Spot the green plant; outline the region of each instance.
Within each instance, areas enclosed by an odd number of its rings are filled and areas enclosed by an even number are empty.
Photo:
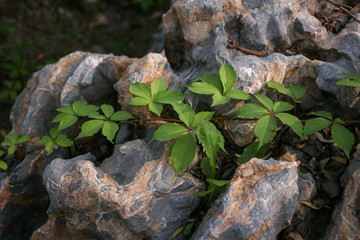
[[[274,100],[264,95],[258,94],[249,94],[241,90],[233,90],[237,78],[236,72],[232,66],[220,63],[219,75],[203,73],[199,77],[200,81],[187,86],[189,90],[197,94],[203,94],[212,95],[213,102],[212,106],[226,104],[231,98],[243,101],[241,106],[237,110],[235,116],[222,116],[221,111],[217,117],[215,111],[205,111],[196,113],[190,105],[182,103],[187,95],[175,90],[167,90],[168,86],[165,81],[159,78],[153,81],[149,86],[143,83],[137,83],[131,84],[129,90],[135,96],[128,104],[134,106],[147,106],[150,111],[155,114],[148,118],[138,119],[126,111],[115,111],[114,107],[104,103],[100,107],[89,104],[81,100],[76,101],[70,106],[64,106],[56,110],[60,111],[51,122],[59,124],[50,130],[49,136],[44,136],[34,143],[45,148],[48,155],[52,153],[57,145],[64,147],[71,147],[78,139],[92,136],[100,131],[112,144],[120,124],[137,124],[141,123],[156,124],[161,124],[154,133],[152,141],[172,141],[171,161],[175,171],[175,177],[190,165],[195,158],[197,148],[202,150],[200,166],[209,188],[202,192],[195,193],[196,196],[208,197],[207,202],[209,206],[219,193],[222,187],[228,183],[230,179],[217,179],[216,175],[218,154],[222,150],[226,155],[225,140],[221,131],[222,121],[230,119],[236,119],[256,121],[254,130],[257,140],[247,146],[238,160],[241,165],[254,157],[264,157],[277,133],[277,129],[283,125],[289,126],[302,142],[306,136],[316,132],[329,129],[334,142],[346,155],[350,160],[350,154],[355,141],[354,135],[344,126],[344,121],[325,111],[318,111],[310,113],[306,116],[314,118],[302,120],[290,112],[295,110],[296,105],[306,93],[300,85],[292,84],[287,88],[283,83],[268,82],[267,86],[286,96],[290,97],[292,103]],[[0,151],[0,157],[6,154],[10,156],[20,149],[19,146],[29,142],[33,137],[8,134],[6,140],[0,145],[5,149]],[[163,112],[163,104],[169,104],[178,117],[175,119]],[[78,127],[78,134],[70,137],[61,132],[71,126]],[[187,232],[191,231],[193,223],[189,223],[185,228]],[[1,160],[0,167],[6,170],[6,163]],[[87,118],[80,127],[79,122],[80,118]]]
[[[338,74],[346,77],[346,79],[343,79],[336,82],[336,85],[350,86],[355,87],[359,87],[360,85],[360,73],[341,73],[343,74]]]

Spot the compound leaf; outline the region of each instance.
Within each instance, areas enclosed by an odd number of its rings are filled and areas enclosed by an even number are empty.
[[[0,150],[0,157],[4,155],[6,152],[2,150]]]
[[[332,114],[330,112],[324,111],[317,111],[313,113],[315,115],[321,117],[326,118],[330,120],[332,120]]]
[[[105,122],[104,120],[100,120],[96,119],[97,120],[90,120],[84,123],[81,128],[82,130],[76,139],[92,136],[98,132],[103,126]]]
[[[190,133],[187,133],[176,141],[171,152],[171,160],[173,165],[175,169],[175,176],[177,176],[179,172],[188,167],[193,160],[195,155],[196,149],[196,144],[193,137]]]
[[[202,169],[202,173],[208,178],[214,178],[216,177],[212,175],[212,168],[210,163],[210,159],[206,157],[202,158],[204,159],[201,159],[200,165]]]
[[[81,116],[83,117],[91,115],[97,113],[97,110],[100,108],[94,105],[84,105],[80,108],[74,108],[75,113],[77,116]]]
[[[147,105],[151,103],[151,100],[146,99],[142,97],[136,97],[134,98],[127,104],[131,105],[140,106]]]
[[[269,113],[269,111],[265,108],[257,104],[252,103],[248,103],[243,105],[237,110],[236,115],[237,117],[249,119],[253,119],[258,117]]]
[[[243,154],[239,157],[238,162],[239,160],[240,164],[243,164],[255,157],[260,158],[262,158],[265,154],[267,151],[269,147],[269,143],[263,145],[259,147],[259,142],[253,142],[247,146],[244,150]]]
[[[273,112],[276,113],[288,111],[293,109],[295,107],[287,102],[281,101],[279,101],[275,103],[273,107]]]
[[[15,153],[15,152],[17,148],[18,147],[14,144],[12,145],[10,145],[8,149],[8,155],[10,155],[14,153]]]
[[[273,140],[274,137],[276,133],[277,124],[275,118],[269,115],[265,115],[258,120],[255,125],[254,130],[255,135],[260,139],[259,147]]]
[[[209,94],[211,95],[216,93],[220,93],[217,87],[213,86],[213,85],[206,82],[196,82],[186,86],[191,91],[195,93],[202,94]]]
[[[15,133],[17,134],[8,134],[7,137],[11,142],[12,143],[14,143],[14,145],[19,137],[19,134]]]
[[[231,90],[229,91],[224,95],[230,98],[241,100],[246,100],[251,99],[251,96],[247,93],[241,90]]]
[[[60,135],[55,139],[55,143],[56,143],[61,146],[66,147],[70,147],[73,143],[73,141],[69,139],[64,135]]]
[[[218,74],[213,74],[203,73],[199,75],[198,78],[200,80],[203,82],[209,83],[210,84],[217,88],[220,93],[223,93],[223,88],[222,83]]]
[[[116,133],[118,131],[119,127],[117,124],[111,121],[106,121],[103,125],[102,129],[102,133],[112,144]]]
[[[298,84],[296,84],[290,83],[290,89],[293,95],[296,100],[301,98],[305,96],[306,92],[306,90]]]
[[[153,103],[151,102],[148,106],[150,110],[151,111],[155,113],[159,118],[163,109],[163,106],[161,104],[157,103]]]
[[[232,88],[235,84],[237,80],[237,77],[236,72],[233,67],[232,65],[228,65],[223,63],[224,62],[220,62],[221,65],[219,71],[220,79],[222,83],[223,89],[224,89],[223,94],[224,94],[231,90]]]
[[[183,103],[174,103],[176,104],[172,104],[172,105],[174,109],[177,113],[178,115],[180,120],[182,121],[189,127],[191,126],[194,120],[195,114],[194,110],[188,105]]]
[[[113,113],[110,118],[111,121],[120,121],[127,120],[135,118],[134,116],[129,113],[125,111],[118,111],[114,113]]]
[[[114,110],[113,106],[106,104],[102,104],[101,107],[102,112],[103,112],[107,119],[109,119],[114,112]]]
[[[187,130],[187,129],[180,125],[176,124],[168,123],[170,124],[165,124],[160,126],[155,132],[153,137],[152,140],[167,141],[171,140],[180,136],[186,132]]]
[[[337,123],[341,124],[345,124],[346,123],[339,118],[335,118],[334,122]]]
[[[160,103],[167,104],[171,104],[179,102],[184,100],[187,95],[184,94],[176,90],[168,90],[157,94],[155,97],[155,102]]]
[[[143,83],[137,82],[138,83],[131,84],[129,89],[131,93],[137,96],[142,97],[150,101],[152,100],[151,92],[149,86]]]
[[[56,137],[60,135],[61,131],[60,129],[59,131],[59,126],[57,126],[53,127],[50,131],[50,135],[52,139],[56,139]]]
[[[86,102],[82,100],[79,100],[75,101],[72,105],[73,113],[75,113],[75,114],[81,109],[85,106],[86,106]]]
[[[161,93],[159,92],[163,92],[167,89],[167,85],[166,83],[163,79],[159,78],[155,80],[151,83],[151,94],[153,98],[157,95],[155,94]]]
[[[338,146],[341,150],[343,150],[349,159],[350,159],[350,156],[349,155],[355,140],[354,136],[347,128],[342,125],[336,123],[332,125],[331,129],[332,137],[334,141]]]
[[[101,120],[106,120],[107,119],[104,115],[100,115],[99,112],[95,112],[91,114],[87,117],[96,119]]]
[[[331,122],[330,120],[320,117],[316,118],[310,119],[305,122],[304,129],[304,136],[306,136],[312,134],[328,127],[329,125],[330,127]]]
[[[264,95],[255,95],[255,96],[260,103],[262,103],[270,112],[273,108],[273,104],[274,105],[272,100],[268,97]]]
[[[299,119],[295,116],[287,113],[275,113],[276,117],[278,117],[283,124],[287,125],[292,128],[295,133],[302,139],[303,139],[303,125]]]

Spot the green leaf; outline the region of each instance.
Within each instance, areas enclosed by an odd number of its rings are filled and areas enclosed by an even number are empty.
[[[331,130],[332,137],[334,141],[338,146],[341,150],[343,150],[348,158],[349,160],[350,158],[350,152],[355,141],[354,135],[346,128],[343,125],[337,124],[336,123],[332,125]]]
[[[73,108],[70,106],[63,106],[65,107],[57,108],[57,111],[64,113],[71,114],[73,115],[74,113]]]
[[[171,152],[171,160],[173,165],[175,169],[175,176],[177,176],[179,172],[180,172],[188,167],[193,160],[195,155],[196,149],[196,144],[193,137],[190,133],[187,133],[176,141]]]
[[[290,89],[293,95],[296,100],[301,98],[305,96],[306,92],[306,90],[298,84],[294,84],[290,83]]]
[[[356,80],[360,81],[360,73],[343,73],[338,75],[346,76],[345,77],[347,78]]]
[[[85,106],[86,106],[87,103],[85,101],[81,100],[79,100],[75,101],[72,105],[73,114],[74,113],[76,113]]]
[[[195,221],[193,222],[191,222],[186,225],[183,232],[185,236],[186,235],[189,235],[190,234],[195,223]]]
[[[170,104],[180,102],[184,100],[187,95],[184,94],[176,90],[168,90],[157,94],[155,98],[155,102],[160,103],[166,104]]]
[[[113,106],[106,104],[102,104],[101,107],[102,112],[103,112],[107,119],[109,119],[114,112],[114,110]]]
[[[75,123],[76,123],[78,119],[79,118],[73,115],[66,114],[66,116],[62,116],[60,123],[58,127],[59,132],[60,131],[67,128],[71,126]],[[59,115],[62,114],[61,112]],[[53,122],[55,120],[54,118]]]
[[[113,113],[111,117],[110,118],[111,121],[120,121],[127,120],[135,118],[134,116],[129,113],[125,111],[118,111],[114,113]]]
[[[205,180],[208,182],[213,186],[221,187],[229,183],[231,181],[229,180],[221,180],[209,179],[209,178]]]
[[[222,83],[224,91],[223,92],[224,94],[232,89],[232,88],[235,84],[237,80],[237,77],[236,72],[233,67],[233,66],[225,64],[222,62],[220,62],[221,65],[219,71],[220,79]]]
[[[337,80],[336,85],[350,86],[353,87],[359,87],[360,85],[360,80],[353,80],[347,79],[343,79],[338,81]]]
[[[95,112],[91,114],[87,117],[96,119],[101,120],[107,120],[107,119],[104,115],[100,115],[99,112]]]
[[[281,83],[278,83],[273,81],[269,81],[268,83],[267,81],[267,86],[270,88],[274,89],[281,93],[291,97],[293,97],[293,95],[290,89],[285,87],[285,85]]]
[[[112,144],[116,133],[118,131],[119,127],[116,123],[110,121],[106,121],[103,125],[102,129],[102,133]]]
[[[275,137],[277,125],[276,121],[273,117],[269,115],[265,115],[258,120],[255,125],[254,130],[255,135],[260,139],[259,147],[273,140],[274,136]]]
[[[138,106],[147,105],[151,103],[151,100],[146,99],[141,97],[136,97],[134,98],[127,104],[132,105]]]
[[[273,112],[276,113],[288,111],[293,109],[295,107],[287,102],[281,101],[279,101],[275,103],[273,107]]]
[[[211,190],[207,190],[209,191],[196,192],[191,195],[198,197],[203,197],[207,195],[209,195],[207,194],[214,192]]]
[[[264,95],[255,95],[255,96],[260,103],[262,103],[270,112],[273,108],[273,101],[268,97]]]
[[[283,124],[290,126],[297,135],[302,139],[303,139],[303,125],[299,119],[295,116],[287,113],[275,113],[276,117],[278,117]]]
[[[152,98],[150,89],[147,85],[143,83],[138,82],[134,84],[131,84],[129,89],[131,93],[137,96],[142,97],[150,101],[152,101]]]
[[[207,112],[203,111],[205,112],[200,112],[196,114],[193,123],[192,121],[192,126],[195,127],[196,127],[199,122],[203,120],[205,121],[209,121],[212,117],[214,113],[215,112]]]
[[[221,93],[218,92],[216,93],[212,96],[213,102],[211,106],[215,106],[227,103],[228,101],[229,103],[230,98],[226,96],[222,96]]]
[[[341,124],[345,124],[346,123],[339,118],[335,118],[334,122],[337,123]]]
[[[17,148],[18,147],[14,144],[15,145],[10,145],[8,149],[8,155],[10,155],[14,153],[15,153],[15,152]]]
[[[183,231],[184,227],[178,227],[180,228],[176,229],[172,236],[172,238],[174,238],[178,235]]]
[[[2,150],[0,150],[0,157],[4,155],[6,152]]]
[[[103,126],[105,122],[104,120],[89,120],[83,124],[81,128],[82,130],[76,139],[92,136],[98,132]]]
[[[256,154],[258,149],[259,143],[260,142],[252,142],[252,143],[245,147],[245,148],[242,154],[239,158],[238,161],[241,163],[239,164],[243,164],[247,162],[253,158]]]
[[[219,147],[225,151],[224,146],[224,138],[221,133],[215,126],[215,125],[211,123],[208,121],[200,121],[197,128],[195,129],[194,130],[198,138],[199,142],[203,147],[204,151],[209,158],[210,158],[210,162],[212,169],[213,174],[212,174],[214,177],[215,172],[217,156],[217,152],[219,151]]]
[[[35,142],[35,144],[40,145],[41,145],[45,144],[51,141],[53,141],[51,137],[47,136],[43,136],[43,137]]]
[[[251,99],[251,96],[247,93],[241,90],[231,90],[229,91],[224,95],[230,98],[241,100],[246,100]]]
[[[306,136],[312,134],[328,127],[332,123],[329,120],[324,118],[319,117],[317,118],[310,119],[305,122],[304,129],[304,136]]]
[[[7,166],[6,162],[5,162],[2,160],[0,160],[0,168],[6,170],[8,166]]]
[[[70,147],[73,143],[73,141],[69,139],[64,135],[59,135],[55,140],[56,143],[61,146],[66,147]]]
[[[34,137],[30,136],[23,136],[21,137],[16,140],[16,144],[21,144],[29,141]]]
[[[57,126],[53,127],[50,131],[50,135],[52,139],[56,139],[56,137],[60,135],[61,131],[60,129],[59,131],[59,126]]]
[[[60,113],[58,114],[57,114],[51,122],[60,122],[64,117],[69,116],[73,116],[72,114],[64,113]]]
[[[198,78],[200,80],[203,82],[204,82],[208,83],[212,85],[216,88],[217,88],[220,93],[223,93],[223,88],[222,83],[218,74],[213,74],[203,73],[199,75]]]
[[[94,105],[83,105],[79,106],[79,105],[74,106],[73,104],[73,107],[74,111],[77,116],[81,116],[83,117],[88,116],[94,114],[96,114],[99,107]]]
[[[153,99],[158,93],[163,92],[167,89],[167,85],[165,81],[160,78],[159,78],[155,80],[151,83],[151,93]]]
[[[253,119],[269,113],[269,111],[265,108],[257,104],[252,103],[248,103],[243,105],[237,110],[236,115],[237,117],[249,119]]]
[[[313,113],[315,115],[321,117],[326,118],[330,120],[332,120],[332,114],[326,111],[317,111]]]
[[[8,134],[7,137],[11,142],[12,143],[14,143],[14,145],[19,137],[19,134],[15,133],[17,134]]]
[[[216,93],[220,93],[218,89],[214,86],[213,85],[206,82],[196,82],[189,85],[185,86],[191,91],[198,94],[207,94],[211,95]]]
[[[213,176],[212,172],[212,168],[210,163],[210,159],[206,157],[202,158],[204,159],[201,159],[200,165],[202,169],[202,173],[208,178],[215,178],[215,176]]]
[[[49,154],[53,153],[53,150],[55,146],[55,142],[54,141],[50,141],[45,144],[45,148],[47,152],[47,155],[51,155]]]
[[[163,109],[163,106],[161,104],[157,103],[150,103],[148,107],[149,107],[150,111],[154,112],[159,118]]]
[[[160,126],[155,132],[153,137],[151,141],[154,140],[164,141],[168,141],[176,138],[180,136],[186,132],[187,130],[187,129],[180,125],[176,124],[168,123],[170,124],[165,124]]]
[[[177,113],[179,117],[180,120],[182,121],[189,127],[191,126],[195,116],[195,112],[194,111],[189,105],[182,103],[174,103],[176,104],[172,104],[172,105],[174,109]]]

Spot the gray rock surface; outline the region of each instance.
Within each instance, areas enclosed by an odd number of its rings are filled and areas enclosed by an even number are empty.
[[[297,205],[297,200],[299,196],[297,168],[297,162],[279,162],[272,159],[264,160],[254,158],[238,168],[227,190],[215,201],[197,230],[194,234],[191,239],[195,240],[210,239],[276,239],[277,234],[287,226],[290,225],[293,214]]]
[[[69,239],[81,234],[81,236],[91,235],[101,239],[141,239],[147,236],[153,239],[171,239],[176,229],[184,225],[190,214],[199,204],[199,198],[191,195],[203,188],[201,183],[190,175],[185,173],[174,179],[174,170],[167,162],[169,151],[160,144],[155,142],[147,146],[143,140],[134,140],[121,145],[117,145],[113,155],[104,161],[100,167],[96,168],[92,162],[94,156],[88,154],[68,160],[64,160],[59,158],[52,161],[45,171],[43,177],[44,184],[50,196],[49,220],[33,234],[32,239],[58,239],[65,238]],[[181,233],[176,239],[185,239]],[[61,228],[62,234],[58,234]]]

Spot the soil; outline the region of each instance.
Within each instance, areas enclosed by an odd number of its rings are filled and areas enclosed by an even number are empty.
[[[15,96],[19,94],[33,72],[39,70],[47,64],[53,63],[62,57],[77,50],[91,52],[120,55],[126,55],[130,57],[143,57],[147,52],[151,44],[151,37],[159,31],[162,15],[169,7],[169,0],[146,0],[142,1],[134,0],[48,0],[17,1],[11,0],[0,0],[0,92],[10,90],[5,85],[7,80],[20,86],[13,85],[10,89],[16,90],[13,96],[7,96],[0,99],[0,114],[3,118],[0,124],[0,141],[12,129],[9,117],[10,110],[15,100]]]

